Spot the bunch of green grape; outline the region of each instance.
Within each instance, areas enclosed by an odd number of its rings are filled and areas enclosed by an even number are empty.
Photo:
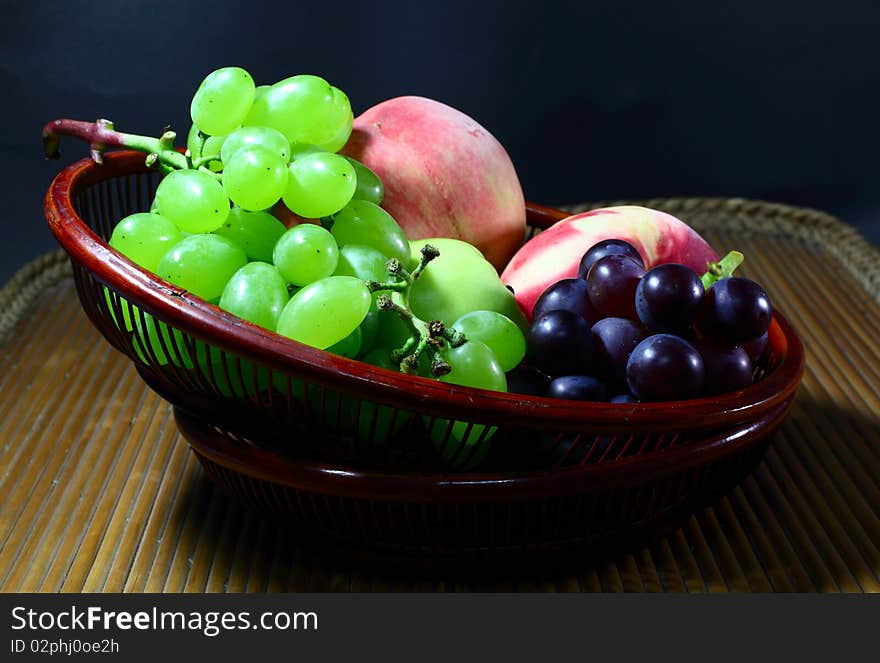
[[[405,279],[386,291],[379,286],[389,283],[389,262],[402,266],[407,279],[417,263],[416,250],[394,218],[382,206],[384,187],[379,177],[362,163],[338,153],[351,135],[353,116],[347,95],[316,75],[298,75],[259,88],[246,70],[229,66],[207,75],[191,102],[192,127],[187,137],[186,168],[166,168],[150,211],[124,217],[111,234],[110,245],[143,268],[245,320],[299,342],[390,369],[398,369],[403,351],[417,346],[419,325],[427,322],[431,311],[418,311],[419,319],[408,308],[409,283]],[[434,346],[417,365],[417,373],[430,377],[432,360],[441,359],[449,370],[441,379],[457,384],[504,391],[507,387],[505,375],[523,359],[526,343],[520,327],[480,297],[481,281],[492,280],[491,292],[507,294],[493,269],[472,246],[450,244],[442,249],[453,273],[442,277],[461,281],[454,308],[444,306],[445,293],[425,282],[413,306],[429,301],[448,327],[459,329],[467,339],[463,344]],[[383,292],[397,298],[394,310],[379,310],[378,299]],[[151,344],[159,339],[154,323],[144,333]],[[124,316],[128,332],[139,326],[136,316]],[[279,219],[293,216],[301,222],[289,228]],[[161,361],[174,361],[166,352],[155,352]],[[466,284],[468,271],[477,283]]]

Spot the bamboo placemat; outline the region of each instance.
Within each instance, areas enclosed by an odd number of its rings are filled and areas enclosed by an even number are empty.
[[[170,407],[141,382],[133,366],[102,339],[81,311],[61,253],[47,255],[24,269],[0,291],[5,316],[0,316],[0,335],[9,331],[0,359],[0,592],[497,591],[776,592],[880,592],[880,255],[848,227],[822,214],[763,204],[758,215],[745,201],[647,201],[670,210],[694,224],[721,252],[735,247],[747,254],[742,273],[760,281],[801,335],[807,354],[806,373],[794,407],[757,470],[725,498],[689,518],[680,530],[638,551],[560,575],[544,575],[539,569],[503,580],[463,582],[382,576],[354,567],[335,567],[308,552],[296,534],[241,506],[210,483],[175,428]]]

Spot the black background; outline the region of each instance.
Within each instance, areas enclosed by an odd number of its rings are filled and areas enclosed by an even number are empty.
[[[880,2],[804,1],[674,2],[597,0],[574,2],[536,2],[276,1],[151,2],[140,0],[46,2],[0,0],[0,172],[3,191],[0,282],[33,257],[56,246],[41,213],[42,196],[57,169],[88,154],[84,143],[64,142],[61,162],[43,161],[39,143],[41,125],[57,117],[112,119],[120,130],[157,135],[167,123],[185,135],[190,97],[203,76],[219,66],[242,65],[263,85],[299,73],[318,73],[348,93],[356,114],[384,99],[405,94],[426,95],[461,109],[489,129],[508,148],[528,199],[549,204],[662,196],[742,196],[813,207],[834,213],[880,245]]]

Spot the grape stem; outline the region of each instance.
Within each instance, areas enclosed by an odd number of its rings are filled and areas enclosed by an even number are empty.
[[[733,250],[729,252],[717,262],[711,262],[707,264],[707,270],[701,277],[701,279],[704,289],[707,290],[718,281],[722,279],[731,277],[736,269],[741,265],[744,260],[744,256],[741,252]]]
[[[209,164],[214,161],[221,162],[219,155],[208,155],[203,157],[194,158],[192,162],[192,167],[198,169]]]
[[[71,136],[87,141],[90,147],[90,154],[93,161],[100,165],[103,161],[102,154],[110,147],[127,148],[143,152],[148,155],[148,165],[175,170],[189,168],[187,157],[175,149],[174,142],[176,135],[173,131],[165,130],[159,138],[130,134],[116,131],[113,123],[105,119],[98,119],[95,123],[68,119],[57,119],[45,124],[42,134],[43,147],[46,158],[57,159],[60,155],[59,144],[62,136]]]
[[[392,280],[381,282],[367,280],[366,284],[371,292],[389,291],[378,296],[376,302],[380,311],[397,313],[410,329],[410,335],[401,347],[391,351],[391,360],[400,366],[401,372],[408,374],[417,374],[421,356],[430,349],[432,356],[430,373],[437,378],[447,374],[452,370],[439,351],[446,343],[455,348],[467,341],[465,334],[446,326],[441,320],[433,320],[426,322],[413,314],[409,306],[409,298],[411,287],[423,272],[428,263],[439,256],[439,251],[429,244],[422,247],[419,265],[410,274],[398,259],[391,259],[386,264],[386,270]]]

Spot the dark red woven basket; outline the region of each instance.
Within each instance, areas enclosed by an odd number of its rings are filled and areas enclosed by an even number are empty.
[[[243,321],[143,270],[109,248],[106,242],[117,220],[148,208],[160,175],[145,168],[142,153],[120,152],[106,155],[102,166],[85,159],[63,170],[52,183],[44,205],[50,228],[71,258],[78,295],[89,318],[112,345],[130,357],[146,383],[175,406],[177,424],[210,475],[231,492],[335,543],[388,557],[492,558],[496,553],[591,548],[657,529],[734,485],[758,463],[770,436],[787,414],[803,371],[803,348],[793,329],[777,311],[771,324],[770,346],[759,368],[759,380],[747,389],[716,397],[673,402],[616,405],[567,401],[472,389],[388,371],[298,344]],[[558,210],[528,205],[529,233],[534,233],[567,215]]]

